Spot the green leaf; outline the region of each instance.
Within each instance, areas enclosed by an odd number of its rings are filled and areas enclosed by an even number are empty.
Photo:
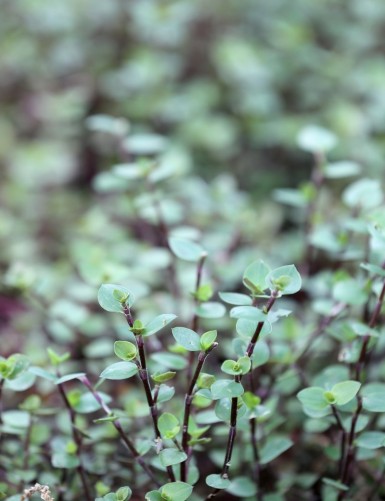
[[[204,333],[200,338],[200,347],[202,351],[206,351],[207,350],[212,346],[215,341],[217,337],[217,332],[216,330],[212,330]]]
[[[242,396],[242,398],[245,404],[249,409],[253,409],[261,403],[261,398],[249,391],[246,391]]]
[[[151,375],[151,379],[152,378],[154,382],[159,383],[163,383],[173,378],[176,374],[176,372],[172,371],[168,371],[166,372],[160,373],[158,372]]]
[[[179,355],[174,354],[166,352],[155,353],[151,354],[151,358],[154,362],[159,364],[163,366],[168,369],[182,370],[187,366],[187,362],[186,358]]]
[[[131,498],[132,494],[132,490],[128,486],[124,486],[124,487],[119,488],[116,492],[117,501],[127,501]]]
[[[377,449],[385,446],[385,433],[381,432],[371,431],[362,433],[355,441],[357,447],[362,447],[368,449]]]
[[[236,361],[232,360],[227,360],[222,363],[221,370],[226,373],[230,375],[238,375],[242,374],[242,370],[241,368]]]
[[[176,481],[178,482],[172,482],[167,484],[161,488],[161,492],[162,498],[168,501],[183,501],[187,500],[190,496],[193,490],[192,486],[184,482]]]
[[[322,152],[327,152],[334,148],[337,143],[337,137],[333,133],[326,129],[316,125],[311,124],[303,128],[299,133],[297,139],[298,146],[303,150],[313,153]]]
[[[226,309],[222,303],[216,302],[207,302],[201,304],[197,306],[196,311],[197,316],[204,318],[209,318],[211,319],[220,318],[224,316],[226,312]]]
[[[252,303],[252,299],[248,296],[245,294],[226,292],[219,292],[219,297],[225,302],[232,305],[247,306],[251,305]]]
[[[195,262],[199,261],[203,257],[207,255],[206,251],[198,244],[189,240],[175,237],[171,237],[169,240],[169,245],[173,253],[179,258],[186,261]]]
[[[130,361],[134,359],[136,357],[137,353],[137,347],[132,343],[128,341],[116,341],[114,344],[114,351],[116,356],[121,359],[125,361]]]
[[[380,181],[367,178],[363,178],[349,185],[344,191],[342,195],[343,200],[346,205],[352,208],[356,207],[364,209],[368,209],[378,206],[383,200],[383,195]]]
[[[160,463],[165,467],[170,466],[181,463],[187,459],[187,455],[186,453],[175,448],[166,448],[162,450],[161,450],[159,455],[160,459]]]
[[[209,284],[203,284],[205,285],[201,285],[198,289],[193,295],[197,300],[201,302],[205,302],[209,300],[213,295],[213,289],[211,285]]]
[[[248,498],[253,497],[255,500],[255,495],[257,491],[256,484],[249,478],[245,476],[235,477],[231,482],[227,490],[231,495],[239,497],[246,497]]]
[[[252,263],[247,267],[243,275],[243,283],[252,293],[256,295],[260,295],[264,293],[268,286],[266,279],[271,269],[261,260]]]
[[[267,439],[267,441],[260,451],[260,462],[262,465],[266,464],[270,462],[279,456],[287,450],[293,445],[293,442],[289,439],[285,437],[273,437]]]
[[[164,384],[161,384],[159,388],[157,401],[158,403],[162,403],[168,401],[173,397],[175,393],[175,389],[174,388]]]
[[[201,372],[198,377],[197,383],[197,387],[201,389],[209,389],[215,381],[216,380],[215,376],[210,374],[204,373]]]
[[[225,489],[230,486],[230,481],[228,478],[224,478],[219,474],[211,474],[206,477],[206,484],[211,487],[217,489]]]
[[[184,327],[174,327],[172,331],[173,336],[177,343],[189,351],[201,351],[200,338],[198,334],[192,330]]]
[[[364,385],[361,391],[362,401],[363,408],[368,411],[373,412],[385,412],[385,401],[384,397],[385,391],[385,384],[381,383],[370,383],[365,385]]]
[[[159,430],[162,436],[166,439],[171,439],[175,437],[179,433],[180,429],[179,421],[173,414],[169,413],[164,413],[159,417],[158,424]]]
[[[163,499],[160,492],[155,490],[147,493],[146,492],[145,499],[147,501],[162,501]]]
[[[101,373],[100,377],[105,379],[116,380],[121,380],[130,378],[138,373],[138,368],[135,363],[129,362],[118,362],[109,366]]]
[[[150,336],[160,331],[161,330],[170,323],[176,318],[176,315],[172,314],[163,314],[158,316],[147,324],[145,327],[144,331],[142,334],[145,336]]]
[[[241,370],[241,374],[244,375],[248,373],[250,371],[251,367],[251,361],[249,357],[247,356],[243,356],[238,359],[237,364],[240,366]]]
[[[283,295],[296,294],[301,288],[302,284],[302,280],[300,275],[298,271],[294,265],[287,265],[275,269],[269,273],[266,279],[269,286],[271,290],[277,290]]]
[[[86,375],[86,374],[82,372],[80,373],[74,373],[63,376],[56,380],[56,384],[62,384],[69,381],[80,378],[81,377]]]
[[[111,312],[123,313],[121,302],[115,297],[118,293],[120,298],[122,294],[128,297],[127,298],[126,303],[131,307],[134,301],[134,297],[128,288],[120,285],[110,284],[104,284],[99,288],[98,295],[98,301],[101,307],[105,310]]]
[[[47,353],[49,357],[50,361],[53,366],[57,366],[66,361],[70,358],[70,354],[71,353],[67,352],[62,355],[57,354],[53,349],[49,348],[47,348]]]
[[[79,466],[80,462],[78,457],[67,453],[58,451],[53,454],[51,459],[52,465],[55,468],[73,469]]]
[[[350,161],[340,161],[338,162],[330,163],[325,166],[323,174],[326,178],[330,178],[332,179],[349,177],[354,176],[360,173],[361,169],[360,165]]]
[[[77,413],[84,414],[95,412],[101,408],[101,406],[91,393],[85,393],[81,394],[79,398],[76,398],[76,401],[72,403],[72,406]],[[111,401],[111,397],[105,393],[99,391],[98,394],[102,401],[107,404]]]
[[[333,479],[328,478],[324,477],[323,479],[322,477],[322,482],[338,490],[346,491],[350,488],[348,486],[340,482]]]
[[[349,305],[358,306],[363,305],[367,299],[367,295],[364,291],[361,284],[357,280],[353,279],[346,279],[338,282],[334,285],[332,293],[333,297],[336,301],[345,303]]]
[[[316,410],[321,410],[326,408],[329,404],[325,397],[325,392],[323,388],[319,387],[310,387],[300,391],[297,395],[297,398],[301,401],[302,405],[308,408]]]
[[[229,379],[225,380],[218,380],[213,383],[210,389],[213,400],[216,400],[224,398],[229,398],[238,397],[242,395],[244,391],[242,384]]]
[[[231,309],[230,313],[230,317],[232,318],[252,320],[254,322],[263,322],[267,321],[267,314],[258,308],[254,306],[238,306]]]
[[[347,381],[341,382],[336,384],[332,387],[331,392],[334,396],[336,400],[336,405],[343,405],[351,401],[356,395],[361,387],[361,383],[354,381]]]

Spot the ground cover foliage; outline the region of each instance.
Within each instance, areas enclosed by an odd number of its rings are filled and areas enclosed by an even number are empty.
[[[0,119],[1,199],[0,309],[1,313],[0,388],[0,499],[14,501],[40,494],[42,499],[99,501],[212,499],[303,500],[379,500],[384,498],[385,380],[383,328],[385,284],[385,217],[383,183],[383,99],[381,84],[385,69],[380,54],[385,8],[377,1],[326,2],[200,2],[110,1],[95,8],[86,0],[65,2],[3,1],[0,94],[5,112]]]

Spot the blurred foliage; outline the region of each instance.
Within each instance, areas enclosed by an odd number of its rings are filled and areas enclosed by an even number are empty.
[[[7,359],[22,351],[33,366],[50,367],[45,347],[72,354],[65,371],[85,371],[95,379],[113,357],[113,340],[132,340],[123,318],[110,319],[97,307],[96,292],[102,282],[128,284],[138,300],[134,313],[146,323],[163,312],[178,314],[178,325],[189,324],[198,296],[208,298],[219,290],[242,292],[242,275],[247,265],[260,257],[275,267],[290,262],[306,266],[302,251],[310,251],[311,267],[304,291],[286,304],[299,316],[287,318],[274,334],[268,369],[261,379],[262,394],[275,380],[277,392],[267,400],[273,419],[266,426],[266,433],[281,426],[295,435],[304,419],[294,395],[303,385],[302,374],[292,370],[293,352],[303,349],[304,339],[341,298],[354,308],[378,293],[378,282],[366,284],[358,264],[369,259],[375,275],[383,261],[383,242],[371,225],[383,227],[383,195],[379,180],[383,175],[385,112],[383,40],[385,4],[377,0],[213,1],[110,0],[97,3],[86,0],[0,0],[0,99],[3,111],[0,117],[0,290],[1,350],[6,374],[25,359]],[[24,402],[18,392],[31,391],[37,375],[30,371],[21,381],[7,381],[5,428],[12,435],[1,458],[10,473],[11,492],[34,478],[35,468],[46,461],[41,481],[58,487],[61,464],[75,459],[69,423],[47,380],[38,379],[35,388],[39,402]],[[121,456],[114,457],[116,432],[106,423],[92,424],[80,415],[80,428],[91,434],[85,438],[89,472],[100,497],[121,481]],[[321,439],[301,438],[307,452],[295,452],[296,463],[282,462],[283,474],[277,481],[277,500],[291,489],[296,500],[295,481],[303,488],[316,482],[316,474],[295,478],[309,462],[316,472],[322,469],[313,457],[322,447]],[[168,236],[198,241],[208,253],[201,291],[194,291],[195,266],[175,260],[168,248]],[[354,360],[358,345],[336,354],[335,337],[349,344],[356,332],[338,324],[313,361],[312,381],[327,363]],[[134,431],[144,431],[135,419],[149,416],[139,388],[133,383],[128,394],[117,384],[110,393]],[[235,328],[228,317],[216,319],[200,309],[202,327],[223,332],[221,357],[233,354],[228,334]],[[147,347],[155,370],[159,361],[185,363],[175,347],[154,336]],[[328,144],[322,187],[311,176],[319,162],[313,142]],[[23,436],[34,425],[30,469],[24,468],[18,436]],[[79,414],[96,410],[75,385],[68,397]],[[32,404],[40,407],[55,436],[48,453],[43,449],[52,436]],[[222,448],[212,449],[209,468],[222,463]],[[136,444],[144,455],[152,446],[142,433]],[[322,423],[306,420],[307,431],[321,431]],[[263,365],[270,354],[266,342],[259,353]],[[384,369],[379,363],[372,372],[383,380]],[[146,480],[140,475],[132,480],[143,490]],[[220,427],[213,436],[219,443],[225,432]],[[239,463],[242,450],[236,449],[234,464]],[[80,493],[75,489],[66,495],[73,500]],[[290,396],[287,408],[279,400]],[[162,402],[172,397],[165,389]],[[327,128],[306,127],[313,122]],[[352,183],[360,172],[365,179]],[[229,492],[240,492],[239,482]]]

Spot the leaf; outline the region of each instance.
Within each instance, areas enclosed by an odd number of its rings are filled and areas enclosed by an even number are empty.
[[[159,455],[160,459],[160,463],[165,467],[170,466],[181,463],[187,459],[187,455],[186,453],[175,448],[166,448],[162,450],[161,450]]]
[[[343,405],[351,401],[356,395],[361,387],[361,383],[354,381],[347,381],[341,382],[336,384],[332,387],[331,392],[334,396],[336,400],[336,405]]]
[[[357,207],[365,209],[369,209],[378,206],[383,200],[383,195],[381,187],[381,183],[377,180],[367,178],[363,178],[349,185],[344,191],[342,195],[342,199],[346,205],[352,208]]]
[[[204,333],[200,338],[200,346],[203,352],[207,350],[212,346],[215,341],[217,337],[217,332],[216,330],[212,330]]]
[[[321,410],[326,408],[329,404],[325,397],[325,392],[323,388],[319,387],[310,387],[300,391],[297,395],[297,398],[301,401],[302,405],[308,408],[316,410]]]
[[[175,237],[171,237],[169,240],[169,245],[173,253],[179,258],[186,261],[195,262],[199,261],[203,257],[207,255],[206,251],[198,244],[189,240]]]
[[[161,384],[159,388],[157,402],[160,403],[168,401],[174,396],[175,392],[175,388],[164,384]]]
[[[160,492],[155,490],[147,493],[146,493],[145,497],[145,501],[161,501],[165,499],[162,497]]]
[[[199,305],[196,309],[196,313],[198,317],[205,318],[220,318],[224,316],[226,312],[226,309],[222,303],[216,302],[207,302]]]
[[[116,356],[121,359],[125,361],[128,361],[132,360],[136,357],[137,351],[137,347],[132,343],[128,341],[116,341],[114,344],[114,351]]]
[[[345,303],[349,305],[358,306],[362,305],[366,302],[367,298],[367,294],[363,291],[362,286],[357,280],[349,278],[338,282],[334,285],[332,293],[333,297],[336,301]]]
[[[176,481],[178,482],[172,482],[167,484],[163,487],[161,489],[162,498],[168,501],[184,501],[189,498],[193,490],[192,486],[184,482]]]
[[[225,489],[229,486],[231,482],[228,478],[224,478],[219,474],[211,474],[206,477],[206,484],[211,487],[217,489]]]
[[[134,301],[134,297],[128,288],[120,285],[110,284],[104,284],[99,288],[98,295],[98,301],[101,307],[105,310],[111,312],[123,313],[121,302],[116,298],[116,292],[114,296],[115,291],[119,292],[127,297],[126,303],[131,307]]]
[[[176,372],[172,371],[166,371],[168,372],[160,373],[155,373],[151,375],[151,379],[152,378],[154,382],[159,383],[163,383],[173,378],[176,374]]]
[[[271,269],[261,260],[252,263],[247,267],[243,275],[243,282],[246,287],[250,289],[253,294],[263,294],[268,287],[266,279]]]
[[[168,143],[168,139],[162,135],[151,133],[142,133],[128,136],[124,141],[124,148],[131,154],[140,156],[153,155],[158,154],[162,152],[166,149]]]
[[[227,360],[222,363],[221,370],[226,373],[230,375],[239,375],[243,372],[242,371],[240,367],[235,360]]]
[[[245,319],[251,320],[254,322],[263,322],[267,321],[267,314],[258,308],[254,306],[237,306],[232,308],[230,312],[230,318]]]
[[[163,314],[158,316],[147,324],[142,334],[147,337],[152,335],[158,332],[174,320],[177,316],[173,314]]]
[[[80,378],[81,377],[86,375],[86,374],[82,372],[80,373],[74,373],[63,376],[56,380],[56,383],[57,385],[62,384],[69,381]]]
[[[337,143],[337,137],[333,133],[326,129],[317,125],[310,124],[303,128],[299,133],[297,139],[298,146],[303,150],[313,153],[322,152],[327,152],[334,148]]]
[[[71,405],[77,413],[84,414],[95,412],[101,408],[101,406],[97,400],[94,397],[92,393],[83,393],[80,397],[76,402]],[[111,401],[111,397],[105,393],[98,391],[99,396],[107,405]]]
[[[116,495],[117,501],[127,501],[131,498],[132,494],[132,490],[127,486],[125,486],[120,488],[116,491]]]
[[[226,292],[219,292],[219,297],[225,302],[232,305],[237,305],[241,306],[246,305],[251,305],[252,301],[251,297],[245,294]]]
[[[135,363],[129,362],[118,362],[109,366],[101,373],[100,378],[112,380],[120,380],[127,379],[137,374],[138,368]]]
[[[368,449],[377,449],[385,446],[385,433],[381,432],[371,431],[362,433],[355,441],[357,447],[362,447]]]
[[[323,479],[322,477],[322,482],[338,490],[346,491],[350,488],[348,486],[340,482],[333,479],[328,478],[324,477]]]
[[[183,370],[187,365],[187,360],[183,357],[179,355],[173,354],[166,352],[161,352],[157,353],[153,353],[150,358],[155,362],[163,366],[168,369]]]
[[[76,456],[68,454],[64,452],[54,452],[51,459],[52,465],[54,468],[58,468],[71,469],[78,467],[80,463],[79,458]]]
[[[213,400],[216,400],[224,398],[228,398],[239,397],[244,393],[244,389],[241,383],[238,383],[234,381],[229,379],[223,380],[217,380],[212,384],[210,389]]]
[[[330,163],[325,166],[323,174],[327,178],[335,179],[336,178],[342,178],[354,176],[361,172],[361,167],[356,163],[349,161],[340,161],[338,162]]]
[[[269,273],[266,280],[271,290],[278,290],[283,295],[296,294],[301,288],[302,284],[302,280],[300,275],[298,271],[294,265],[287,265],[275,269]]]
[[[227,490],[230,493],[234,496],[241,497],[245,497],[249,498],[251,497],[255,498],[255,493],[256,495],[257,489],[256,484],[249,478],[245,476],[235,477],[231,482]]]
[[[179,421],[173,414],[169,413],[164,413],[159,417],[158,424],[159,430],[162,436],[166,439],[171,439],[175,437],[179,433],[180,429]]]
[[[289,439],[285,437],[275,437],[271,438],[268,438],[266,444],[261,448],[260,453],[260,462],[262,465],[270,462],[279,456],[287,450],[293,445],[293,442]]]
[[[189,351],[201,351],[200,338],[198,334],[192,330],[184,327],[174,327],[172,331],[173,336],[177,343]]]

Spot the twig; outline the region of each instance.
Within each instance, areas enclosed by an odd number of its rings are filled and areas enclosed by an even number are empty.
[[[84,491],[85,496],[88,501],[92,501],[92,497],[88,483],[85,469],[83,463],[81,455],[82,449],[82,437],[78,430],[76,426],[76,416],[75,412],[70,403],[68,399],[64,388],[64,384],[58,384],[59,392],[66,408],[70,419],[73,439],[76,445],[76,453],[79,463],[76,469],[80,477],[81,481]],[[60,377],[60,374],[57,375]]]
[[[119,434],[122,442],[130,452],[134,458],[134,459],[141,467],[145,471],[148,476],[154,483],[158,487],[162,486],[156,478],[135,447],[124,431],[120,422],[118,418],[111,422]],[[94,389],[86,376],[82,376],[78,378],[88,389],[90,391],[105,413],[107,417],[113,416],[113,412]]]
[[[188,444],[189,436],[188,429],[189,421],[191,410],[191,406],[193,398],[193,392],[200,373],[201,373],[204,363],[207,357],[212,350],[217,347],[218,343],[213,343],[208,350],[200,352],[198,356],[198,363],[196,367],[195,371],[188,388],[187,392],[185,396],[185,401],[183,421],[182,436],[182,448],[185,453],[188,454]],[[188,459],[187,459],[181,463],[180,468],[181,481],[186,481],[187,476],[188,464]]]

